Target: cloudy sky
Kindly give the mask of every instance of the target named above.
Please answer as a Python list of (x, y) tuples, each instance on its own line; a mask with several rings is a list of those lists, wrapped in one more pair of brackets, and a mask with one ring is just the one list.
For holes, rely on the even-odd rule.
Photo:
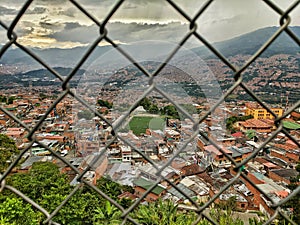
[[(15, 30), (18, 35), (18, 41), (23, 44), (31, 47), (48, 48), (70, 48), (78, 46), (88, 46), (99, 34), (99, 28), (71, 3), (66, 0), (34, 0), (19, 22)], [(127, 0), (121, 6), (117, 12), (112, 17), (107, 26), (109, 37), (118, 43), (124, 43), (128, 44), (139, 41), (146, 40), (161, 40), (171, 42), (178, 42), (188, 30), (189, 26), (186, 20), (178, 13), (166, 2), (162, 0)], [(197, 21), (198, 27), (198, 31), (209, 41), (215, 42), (224, 40), (265, 27), (278, 25), (280, 17), (268, 6), (262, 0), (215, 0)], [(81, 5), (96, 18), (101, 22), (116, 3), (116, 1), (110, 0), (77, 0)], [(25, 1), (23, 0), (1, 0), (0, 9), (0, 18), (6, 25), (10, 24)], [(203, 0), (174, 0), (191, 18), (201, 7), (206, 2)], [(298, 6), (291, 15), (293, 26), (300, 26), (300, 6)], [(274, 0), (283, 10), (293, 3), (293, 0)], [(4, 29), (0, 28), (0, 45), (6, 42), (6, 33)], [(202, 44), (193, 39), (190, 40), (189, 44), (194, 46)], [(103, 41), (100, 45), (107, 45)]]

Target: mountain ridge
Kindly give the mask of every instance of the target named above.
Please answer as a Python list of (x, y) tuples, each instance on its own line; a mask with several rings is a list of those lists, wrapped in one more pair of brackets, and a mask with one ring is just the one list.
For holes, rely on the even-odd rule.
[[(253, 55), (279, 28), (280, 27), (267, 27), (256, 30), (225, 41), (213, 43), (212, 45), (218, 50), (226, 57), (234, 56), (239, 54), (244, 55)], [(294, 55), (300, 53), (300, 49), (298, 45), (293, 41), (291, 37), (283, 31), (279, 36), (267, 49), (263, 54), (262, 52), (262, 57), (267, 57), (278, 54), (289, 54)], [(199, 47), (191, 49), (198, 55), (205, 57), (213, 57), (212, 53), (204, 46)], [(300, 26), (291, 27), (291, 30), (295, 35), (300, 36)]]
[[(231, 39), (220, 42), (212, 43), (213, 46), (226, 57), (238, 55), (253, 55), (276, 31), (279, 27), (266, 27)], [(74, 67), (76, 64), (85, 53), (89, 47), (77, 47), (70, 49), (58, 49), (60, 48), (43, 49), (33, 48), (32, 51), (44, 61), (49, 63), (53, 67)], [(300, 48), (284, 31), (268, 48), (262, 55), (262, 57), (267, 57), (278, 54), (288, 54), (295, 55), (300, 53)], [(19, 65), (32, 65), (32, 68), (36, 68), (40, 65), (20, 49), (8, 49), (2, 57), (1, 62), (2, 65), (10, 65), (14, 64)], [(111, 46), (97, 46), (96, 48), (90, 56), (85, 64), (89, 65), (114, 48)], [(193, 52), (197, 55), (203, 58), (215, 58), (212, 52), (209, 51), (205, 45), (188, 50)], [(131, 51), (135, 54), (139, 54), (142, 49), (135, 46), (126, 45), (128, 46), (121, 45), (122, 47)], [(296, 26), (289, 28), (298, 36), (300, 36), (300, 26)], [(164, 48), (163, 43), (155, 47), (159, 50)], [(152, 46), (148, 47), (145, 44), (146, 51), (152, 51)]]

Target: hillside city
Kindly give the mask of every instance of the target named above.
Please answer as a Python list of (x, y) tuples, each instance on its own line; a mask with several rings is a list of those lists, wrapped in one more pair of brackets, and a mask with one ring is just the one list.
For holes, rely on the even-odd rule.
[[(128, 108), (144, 90), (130, 90), (117, 99), (118, 107), (114, 101), (120, 94), (120, 89), (111, 84), (92, 97), (91, 93), (96, 89), (90, 89), (81, 96), (102, 116), (97, 116), (71, 96), (66, 95), (46, 117), (35, 132), (35, 137), (40, 143), (34, 143), (22, 157), (22, 162), (13, 173), (26, 173), (34, 163), (48, 161), (57, 164), (61, 172), (67, 174), (72, 185), (76, 185), (78, 174), (54, 155), (65, 158), (81, 172), (89, 168), (88, 172), (84, 174), (84, 179), (93, 184), (100, 178), (104, 176), (122, 185), (132, 186), (134, 193), (124, 192), (118, 198), (128, 198), (134, 200), (142, 196), (155, 182), (161, 181), (142, 201), (146, 202), (154, 202), (160, 199), (169, 199), (183, 209), (194, 208), (187, 196), (200, 204), (204, 204), (224, 187), (238, 172), (233, 169), (236, 163), (247, 161), (242, 170), (252, 183), (241, 176), (236, 182), (216, 199), (215, 203), (225, 202), (234, 197), (236, 210), (242, 213), (241, 219), (252, 211), (259, 211), (268, 218), (275, 212), (271, 202), (278, 202), (289, 195), (300, 184), (299, 166), (300, 146), (283, 133), (279, 132), (264, 147), (263, 143), (276, 131), (277, 127), (274, 115), (280, 117), (289, 109), (288, 95), (283, 96), (280, 102), (268, 104), (273, 114), (254, 101), (247, 100), (227, 101), (222, 104), (195, 128), (194, 121), (203, 117), (213, 104), (200, 98), (193, 97), (192, 103), (183, 98), (179, 103), (190, 115), (181, 114), (169, 101), (155, 93), (143, 98), (133, 111), (116, 129), (112, 129), (105, 120), (114, 125)], [(57, 86), (34, 86), (10, 89), (2, 89), (0, 93), (1, 107), (13, 114), (24, 124), (31, 129), (43, 118), (60, 93)], [(28, 131), (1, 110), (0, 115), (0, 131), (15, 141), (18, 149), (22, 151), (29, 146), (30, 141), (26, 138)], [(295, 110), (282, 121), (282, 126), (299, 144), (300, 136), (300, 112)], [(296, 88), (299, 82), (290, 79), (287, 84), (278, 81), (271, 84), (275, 87), (281, 85)], [(248, 84), (262, 87), (266, 85), (262, 78), (255, 78)], [(277, 79), (283, 73), (279, 69), (265, 73), (272, 73)], [(283, 57), (289, 67), (292, 71), (293, 58)], [(157, 170), (148, 160), (154, 163), (157, 168), (163, 167), (161, 174), (157, 174)], [(290, 214), (297, 208), (287, 207), (285, 211)], [(291, 79), (298, 75), (294, 73), (288, 75)], [(165, 164), (171, 157), (175, 158), (166, 166)], [(174, 184), (176, 188), (160, 176), (166, 178)], [(256, 69), (260, 73), (264, 71), (264, 67)], [(185, 194), (178, 192), (177, 188), (183, 190)], [(257, 187), (268, 195), (261, 194)], [(278, 60), (274, 57), (268, 60)]]
[(175, 0), (159, 1), (125, 0), (111, 1), (79, 0), (1, 0), (0, 11), (0, 225), (266, 225), (300, 225), (300, 50), (300, 0), (290, 1), (267, 0), (261, 1), (197, 1)]

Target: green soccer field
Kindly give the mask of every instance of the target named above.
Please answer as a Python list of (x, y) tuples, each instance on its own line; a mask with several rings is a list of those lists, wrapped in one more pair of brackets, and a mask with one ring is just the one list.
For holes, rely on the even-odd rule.
[(141, 116), (134, 116), (129, 123), (129, 126), (131, 130), (132, 130), (134, 134), (139, 135), (142, 133), (145, 133), (146, 129), (149, 128), (152, 130), (163, 130), (165, 125), (165, 119), (160, 117)]

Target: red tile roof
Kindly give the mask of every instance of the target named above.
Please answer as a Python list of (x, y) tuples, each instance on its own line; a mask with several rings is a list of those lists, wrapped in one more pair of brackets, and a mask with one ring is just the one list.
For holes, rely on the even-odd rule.
[[(224, 153), (220, 152), (217, 148), (214, 147), (216, 146), (211, 145), (206, 146), (204, 147), (205, 151), (207, 151), (213, 153), (217, 155), (221, 155)], [(224, 146), (220, 146), (223, 151), (228, 154), (232, 154), (232, 152), (225, 147)]]
[(266, 123), (265, 123), (258, 119), (250, 119), (248, 120), (247, 120), (243, 122), (240, 123), (245, 127), (254, 128), (261, 128), (270, 129), (272, 126)]
[(230, 134), (234, 137), (242, 137), (243, 135), (243, 133), (241, 132), (237, 132), (232, 134)]

